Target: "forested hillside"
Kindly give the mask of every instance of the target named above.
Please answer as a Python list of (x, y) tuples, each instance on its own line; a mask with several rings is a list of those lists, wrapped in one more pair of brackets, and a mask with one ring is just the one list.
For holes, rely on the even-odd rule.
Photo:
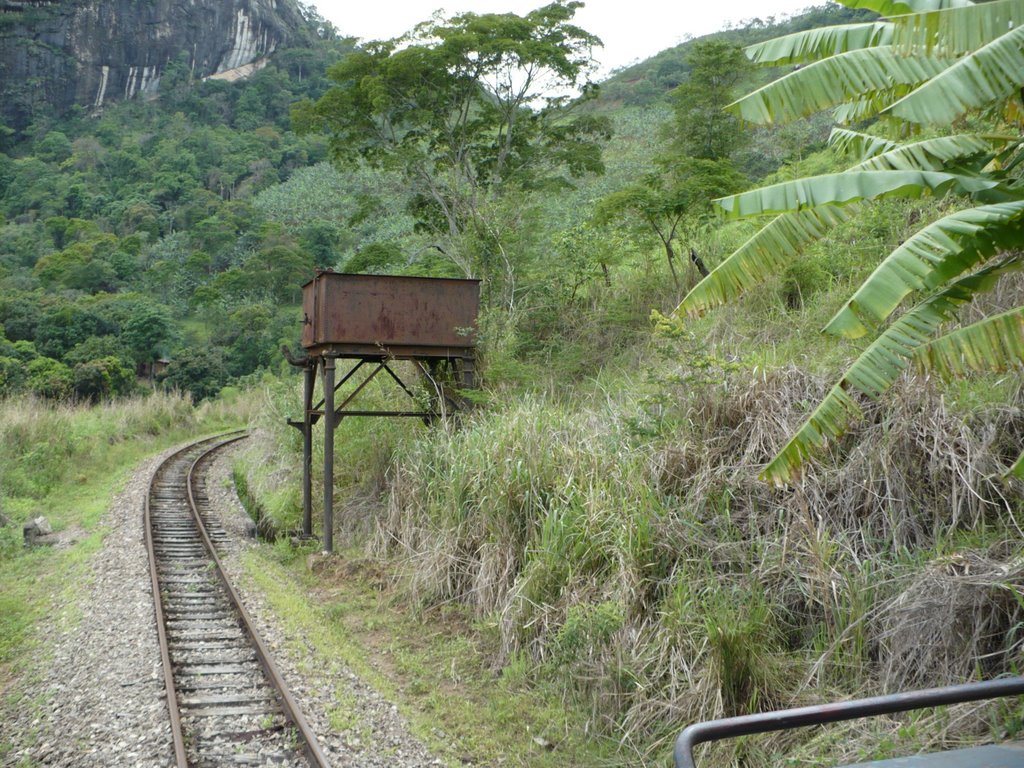
[[(443, 254), (428, 210), (394, 167), (364, 163), (331, 165), (326, 136), (294, 133), (289, 109), (297, 100), (321, 97), (327, 87), (326, 67), (353, 49), (313, 12), (307, 23), (318, 45), (277, 51), (269, 67), (243, 82), (193, 79), (183, 58), (169, 65), (161, 80), (159, 100), (110, 104), (99, 113), (77, 108), (60, 120), (42, 106), (24, 131), (7, 131), (0, 162), (3, 286), (0, 315), (6, 341), (0, 357), (3, 391), (95, 400), (132, 391), (136, 372), (161, 359), (170, 360), (166, 383), (205, 398), (238, 377), (281, 368), (280, 344), (295, 344), (298, 289), (314, 267), (440, 275), (482, 273), (483, 261)], [(592, 139), (563, 144), (563, 157), (529, 160), (535, 180), (512, 179), (516, 192), (493, 198), (486, 216), (508, 241), (506, 256), (515, 257), (486, 283), (516, 295), (488, 298), (509, 304), (491, 329), (507, 339), (491, 346), (493, 356), (510, 352), (510, 362), (564, 343), (580, 314), (572, 310), (593, 282), (611, 284), (618, 265), (631, 264), (656, 232), (597, 226), (592, 205), (621, 187), (669, 141), (669, 82), (658, 82), (663, 98), (610, 111), (602, 95), (596, 115), (577, 121)], [(626, 292), (610, 291), (612, 313), (634, 313), (632, 322), (609, 321), (612, 333), (646, 332), (647, 307), (635, 300)], [(752, 151), (740, 159), (739, 172), (755, 177), (779, 163)], [(590, 352), (568, 352), (593, 370)], [(673, 299), (665, 296), (648, 303), (667, 311)], [(512, 341), (520, 323), (545, 326), (524, 329), (522, 341)], [(813, 17), (819, 23), (838, 13), (830, 9)]]
[[(918, 3), (848, 1), (695, 39), (593, 84), (591, 55), (598, 41), (574, 24), (574, 3), (556, 2), (521, 18), (505, 14), (436, 16), (405, 39), (356, 45), (306, 8), (311, 46), (285, 48), (245, 81), (195, 80), (181, 59), (161, 77), (159, 97), (33, 120), (0, 136), (0, 392), (12, 403), (31, 395), (45, 402), (104, 403), (153, 386), (188, 392), (196, 401), (244, 393), (259, 409), (234, 477), (262, 530), (278, 542), (257, 566), (323, 596), (366, 577), (400, 611), (446, 619), (508, 691), (557, 690), (586, 724), (551, 747), (629, 765), (664, 764), (677, 731), (691, 721), (1001, 675), (1021, 666), (1024, 582), (1020, 528), (1024, 405), (1017, 320), (1024, 285), (1017, 271), (1021, 243), (1020, 120), (1011, 65), (977, 64), (1003, 90), (934, 111), (900, 101), (951, 67), (1024, 18), (1019, 0), (964, 6), (978, 18), (898, 20)], [(288, 541), (300, 522), (301, 437), (284, 422), (301, 410), (301, 384), (279, 352), (282, 344), (298, 352), (300, 287), (318, 267), (369, 273), (481, 278), (480, 390), (462, 393), (474, 406), (446, 423), (346, 419), (339, 424), (335, 516), (343, 554), (324, 564)], [(1022, 712), (1014, 702), (715, 745), (703, 759), (714, 765), (834, 764), (1018, 734)], [(409, 708), (438, 706), (430, 691), (398, 685)], [(932, 346), (933, 336), (1005, 314), (1009, 318)], [(3, 488), (26, 517), (40, 490)], [(361, 396), (388, 408), (395, 395), (375, 381)], [(931, 55), (935, 28), (961, 48)], [(0, 455), (0, 470), (24, 472), (20, 457)], [(310, 622), (344, 625), (330, 610)], [(894, 38), (909, 52), (890, 56)]]
[(324, 141), (298, 138), (291, 130), (287, 107), (298, 98), (323, 93), (325, 66), (352, 48), (332, 33), (316, 47), (279, 50), (271, 65), (243, 83), (193, 80), (186, 61), (174, 61), (163, 75), (159, 100), (115, 103), (96, 115), (77, 108), (65, 119), (53, 119), (43, 108), (25, 131), (7, 134), (0, 162), (0, 256), (3, 278), (0, 318), (4, 331), (2, 388), (5, 393), (30, 392), (53, 398), (101, 399), (127, 394), (135, 388), (135, 374), (162, 357), (171, 359), (166, 383), (206, 398), (237, 377), (279, 367), (279, 342), (295, 340), (295, 303), (300, 285), (315, 265), (333, 265), (342, 247), (337, 225), (312, 219), (296, 228), (263, 213), (258, 196), (326, 158)]

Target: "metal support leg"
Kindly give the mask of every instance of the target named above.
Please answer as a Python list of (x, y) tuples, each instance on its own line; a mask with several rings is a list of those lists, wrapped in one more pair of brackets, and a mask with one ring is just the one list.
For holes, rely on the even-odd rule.
[(328, 553), (333, 553), (333, 481), (334, 459), (334, 434), (336, 419), (334, 408), (334, 395), (335, 359), (327, 356), (323, 361), (324, 418), (325, 429), (324, 448), (324, 497), (323, 520), (323, 552)]
[(310, 364), (304, 368), (304, 406), (303, 441), (303, 537), (310, 537), (312, 533), (312, 430), (313, 426), (312, 417), (313, 396), (315, 383), (316, 369), (314, 365)]

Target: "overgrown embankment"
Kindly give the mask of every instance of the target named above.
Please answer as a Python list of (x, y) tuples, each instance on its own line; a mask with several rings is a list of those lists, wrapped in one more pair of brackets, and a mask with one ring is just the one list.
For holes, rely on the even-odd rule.
[[(756, 473), (825, 391), (826, 381), (788, 366), (766, 372), (677, 349), (654, 377), (566, 398), (537, 394), (468, 416), (458, 426), (415, 432), (363, 430), (375, 436), (376, 461), (352, 448), (345, 454), (378, 467), (369, 486), (343, 480), (362, 513), (337, 515), (348, 535), (386, 563), (418, 606), (463, 603), (500, 634), (492, 663), (559, 680), (590, 708), (601, 731), (622, 742), (624, 760), (646, 762), (664, 755), (668, 739), (690, 721), (871, 693), (989, 677), (1012, 670), (1019, 661), (1023, 579), (1019, 527), (1021, 492), (998, 477), (1024, 440), (1024, 397), (1018, 376), (950, 388), (908, 379), (886, 408), (869, 407), (869, 418), (830, 455), (810, 469), (798, 487), (779, 491), (756, 481)], [(886, 720), (816, 736), (801, 733), (717, 746), (714, 764), (765, 765), (780, 752), (839, 763), (866, 754), (885, 754), (898, 721)], [(900, 748), (983, 736), (1013, 719), (973, 706), (949, 715), (927, 715), (903, 725)], [(382, 499), (380, 509), (366, 515), (366, 490)], [(279, 478), (297, 490), (297, 476)], [(402, 449), (389, 461), (385, 447)]]
[[(242, 424), (248, 419), (247, 402), (242, 399), (194, 407), (187, 396), (156, 393), (149, 396), (116, 401), (97, 406), (78, 406), (28, 398), (0, 399), (0, 657), (0, 681), (25, 661), (40, 622), (77, 586), (77, 579), (89, 557), (99, 549), (104, 533), (100, 521), (115, 493), (141, 459), (201, 431), (213, 432)], [(22, 523), (39, 516), (46, 516), (55, 533), (56, 544), (26, 550), (22, 544)]]
[[(595, 730), (618, 742), (622, 764), (665, 762), (671, 740), (689, 721), (993, 676), (1020, 668), (1024, 598), (1020, 520), (1024, 491), (1000, 477), (1024, 443), (1024, 394), (1020, 372), (950, 384), (907, 376), (879, 403), (864, 402), (865, 418), (790, 489), (775, 489), (757, 480), (757, 473), (807, 417), (859, 350), (854, 342), (825, 340), (817, 333), (885, 254), (919, 227), (963, 203), (949, 199), (882, 202), (856, 215), (805, 249), (801, 260), (749, 291), (744, 302), (674, 328), (651, 342), (651, 324), (637, 321), (655, 308), (667, 311), (679, 301), (667, 271), (644, 258), (622, 258), (613, 288), (591, 283), (546, 313), (537, 293), (526, 292), (506, 334), (483, 333), (486, 387), (481, 409), (444, 428), (345, 419), (337, 439), (335, 541), (353, 543), (384, 566), (414, 610), (459, 605), (476, 617), (477, 632), (494, 632), (490, 664), (537, 681), (555, 681), (588, 710)], [(719, 744), (709, 748), (711, 765), (761, 767), (789, 759), (815, 764), (837, 764), (1014, 733), (1021, 716), (1012, 705), (996, 703)], [(284, 528), (297, 525), (300, 442), (283, 417), (299, 408), (300, 396), (285, 386), (270, 402), (261, 435), (246, 459), (251, 489)], [(703, 231), (697, 250), (713, 265), (755, 231), (742, 221)], [(1024, 288), (1016, 279), (964, 313), (991, 313), (1014, 303)], [(835, 169), (836, 158), (826, 151), (780, 171), (779, 176)]]

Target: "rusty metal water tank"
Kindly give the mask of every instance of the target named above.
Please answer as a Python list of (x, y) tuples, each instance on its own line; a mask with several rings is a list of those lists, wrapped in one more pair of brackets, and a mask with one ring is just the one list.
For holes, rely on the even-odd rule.
[(348, 274), (324, 271), (303, 286), (303, 305), (304, 319), (302, 346), (313, 356), (368, 356), (381, 355), (397, 358), (473, 358), (476, 341), (476, 328), (479, 303), (479, 280)]

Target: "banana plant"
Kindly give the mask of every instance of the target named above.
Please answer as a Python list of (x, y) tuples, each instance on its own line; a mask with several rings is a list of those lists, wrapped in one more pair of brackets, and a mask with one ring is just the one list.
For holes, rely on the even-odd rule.
[[(963, 304), (994, 287), (1005, 273), (1020, 266), (1019, 250), (1024, 249), (1024, 184), (1019, 183), (1016, 167), (1024, 158), (1020, 126), (1024, 119), (1024, 0), (999, 0), (978, 4), (965, 0), (839, 0), (844, 6), (870, 9), (882, 16), (878, 21), (807, 31), (752, 46), (746, 54), (757, 63), (773, 65), (800, 64), (798, 69), (736, 101), (729, 109), (747, 121), (763, 124), (787, 121), (830, 108), (839, 123), (877, 117), (890, 136), (907, 136), (929, 125), (946, 131), (967, 114), (979, 114), (1002, 130), (991, 133), (957, 133), (911, 142), (861, 132), (841, 123), (834, 129), (829, 143), (857, 161), (842, 173), (802, 178), (725, 197), (716, 201), (724, 217), (769, 221), (690, 291), (676, 310), (676, 315), (698, 315), (775, 275), (800, 256), (804, 247), (875, 199), (956, 193), (973, 204), (928, 224), (887, 255), (823, 330), (852, 339), (875, 337), (761, 475), (775, 485), (796, 482), (805, 462), (846, 430), (861, 413), (861, 397), (878, 398), (910, 364), (946, 376), (1024, 364), (1024, 307), (949, 333), (945, 330)], [(1024, 452), (1007, 472), (1024, 479)], [(916, 297), (917, 301), (892, 322), (893, 312)]]

